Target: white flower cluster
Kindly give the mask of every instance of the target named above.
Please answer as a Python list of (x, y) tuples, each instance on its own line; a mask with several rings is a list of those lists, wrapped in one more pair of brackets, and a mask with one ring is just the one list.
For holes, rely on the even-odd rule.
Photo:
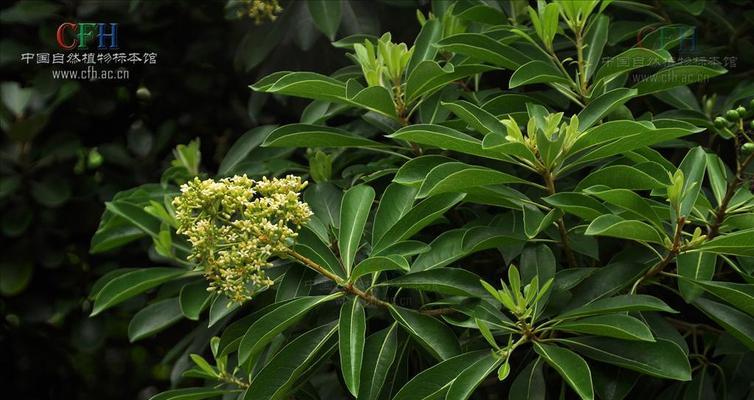
[(250, 299), (254, 288), (272, 285), (272, 281), (265, 276), (263, 269), (270, 266), (269, 258), (285, 253), (292, 244), (301, 225), (307, 222), (312, 213), (307, 204), (299, 201), (299, 192), (307, 186), (299, 177), (291, 176), (255, 181), (244, 175), (216, 180), (195, 178), (181, 187), (181, 195), (173, 199), (178, 227), (177, 233), (186, 235), (192, 245), (191, 259), (204, 267), (205, 275), (210, 282), (210, 290), (219, 291), (235, 302), (243, 302)]

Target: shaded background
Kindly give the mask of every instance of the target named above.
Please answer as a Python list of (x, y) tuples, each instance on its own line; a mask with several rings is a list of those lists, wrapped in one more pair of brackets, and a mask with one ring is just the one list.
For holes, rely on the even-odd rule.
[[(171, 158), (173, 146), (200, 138), (204, 167), (213, 172), (230, 145), (245, 132), (257, 125), (296, 122), (307, 101), (251, 93), (247, 86), (266, 74), (281, 70), (309, 70), (328, 74), (349, 63), (342, 50), (336, 49), (316, 27), (305, 2), (280, 1), (283, 10), (275, 21), (258, 24), (248, 17), (239, 18), (226, 1), (141, 1), (137, 0), (59, 1), (29, 0), (1, 6), (0, 67), (2, 71), (0, 170), (0, 241), (0, 357), (4, 372), (0, 377), (6, 398), (43, 399), (140, 399), (170, 387), (173, 356), (169, 351), (189, 328), (189, 321), (132, 345), (127, 340), (127, 325), (140, 300), (94, 318), (88, 318), (91, 306), (87, 297), (94, 280), (115, 267), (142, 267), (154, 263), (147, 257), (148, 240), (111, 253), (89, 255), (89, 243), (106, 202), (118, 191), (157, 180)], [(130, 80), (90, 81), (52, 80), (50, 65), (23, 64), (21, 53), (58, 52), (54, 33), (61, 22), (119, 22), (120, 51), (157, 52), (157, 65), (130, 67)], [(747, 0), (718, 3), (708, 2), (703, 15), (694, 15), (693, 5), (700, 1), (662, 2), (679, 21), (699, 27), (697, 45), (690, 56), (736, 56), (736, 67), (716, 82), (721, 93), (730, 90), (744, 78), (751, 78), (754, 49), (751, 32), (754, 11), (746, 9)], [(394, 40), (411, 43), (419, 28), (415, 14), (417, 8), (427, 12), (430, 6), (426, 0), (342, 0), (343, 17), (335, 40), (352, 34), (392, 32)], [(650, 111), (656, 104), (645, 104)]]

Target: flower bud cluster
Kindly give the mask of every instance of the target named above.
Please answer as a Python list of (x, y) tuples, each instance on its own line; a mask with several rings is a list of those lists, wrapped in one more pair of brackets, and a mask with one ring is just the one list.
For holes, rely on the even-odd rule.
[(247, 16), (254, 20), (255, 24), (259, 25), (263, 22), (268, 21), (275, 21), (278, 13), (282, 12), (282, 8), (277, 0), (239, 0), (239, 7), (236, 12), (238, 17), (242, 17)]
[(177, 233), (186, 235), (193, 248), (189, 259), (201, 265), (210, 284), (209, 290), (221, 292), (233, 301), (239, 303), (250, 299), (255, 289), (273, 284), (265, 275), (264, 268), (271, 267), (270, 258), (285, 253), (297, 235), (298, 230), (312, 214), (308, 205), (299, 200), (299, 192), (307, 186), (299, 177), (291, 176), (255, 181), (244, 175), (217, 180), (196, 178), (181, 186), (181, 195), (173, 199), (178, 227)]

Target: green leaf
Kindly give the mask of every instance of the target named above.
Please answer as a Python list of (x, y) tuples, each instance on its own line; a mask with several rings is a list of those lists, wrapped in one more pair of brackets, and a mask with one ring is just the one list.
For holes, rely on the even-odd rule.
[(750, 349), (754, 351), (754, 318), (734, 308), (727, 305), (702, 298), (697, 298), (693, 304), (710, 318), (719, 324), (729, 333)]
[(427, 96), (445, 87), (448, 83), (462, 79), (475, 74), (495, 69), (490, 66), (474, 64), (467, 64), (455, 66), (449, 63), (442, 67), (436, 62), (432, 60), (426, 60), (419, 63), (413, 71), (408, 76), (405, 95), (407, 104), (411, 104), (422, 96)]
[(441, 398), (448, 390), (453, 381), (465, 370), (473, 365), (482, 358), (489, 355), (489, 350), (482, 350), (458, 355), (443, 361), (423, 371), (415, 376), (399, 390), (392, 400), (428, 400)]
[(691, 302), (703, 292), (702, 287), (697, 286), (694, 281), (699, 281), (710, 280), (714, 276), (717, 259), (716, 255), (711, 253), (697, 252), (693, 253), (685, 253), (679, 254), (676, 258), (677, 271), (680, 276), (687, 279), (678, 279), (678, 285), (679, 291), (686, 302)]
[(243, 397), (246, 400), (280, 400), (289, 398), (292, 390), (299, 377), (306, 373), (309, 369), (332, 350), (335, 345), (333, 336), (337, 330), (337, 324), (327, 324), (311, 330), (297, 337), (277, 353), (259, 372), (253, 379)]
[(489, 353), (464, 370), (455, 378), (450, 386), (444, 400), (464, 400), (468, 399), (487, 376), (488, 376), (501, 364), (502, 360), (490, 351)]
[(355, 396), (359, 393), (360, 381), (360, 376), (365, 344), (366, 320), (364, 309), (359, 298), (353, 297), (343, 303), (340, 311), (339, 322), (339, 349), (341, 368), (344, 380), (349, 391)]
[(719, 254), (726, 254), (743, 256), (754, 257), (754, 246), (751, 245), (754, 243), (754, 228), (721, 235), (715, 238), (706, 242), (702, 245), (692, 251), (701, 251)]
[(304, 201), (309, 205), (316, 216), (323, 222), (331, 226), (336, 228), (340, 226), (340, 205), (342, 201), (342, 191), (330, 183), (316, 183), (308, 187), (304, 194)]
[(541, 358), (537, 358), (525, 367), (512, 383), (507, 397), (511, 400), (545, 400), (546, 394), (546, 386), (542, 369), (543, 362)]
[(659, 92), (678, 86), (684, 86), (693, 83), (706, 80), (727, 73), (726, 69), (716, 64), (700, 65), (693, 65), (678, 64), (665, 68), (658, 72), (637, 83), (634, 87), (642, 95)]
[(426, 177), (421, 186), (416, 198), (423, 198), (442, 193), (449, 193), (462, 192), (466, 189), (482, 186), (494, 185), (512, 183), (530, 183), (527, 181), (506, 173), (500, 172), (490, 168), (465, 164), (460, 162), (449, 162), (438, 166), (432, 169)]
[(635, 220), (626, 220), (616, 215), (603, 215), (592, 221), (585, 231), (585, 235), (596, 236), (606, 236), (662, 244), (664, 243), (665, 234), (660, 232), (655, 228), (643, 222)]
[[(687, 124), (659, 124), (659, 127), (646, 122), (640, 122), (624, 120), (618, 120), (601, 124), (586, 131), (576, 141), (571, 149), (570, 154), (579, 154), (575, 160), (570, 161), (564, 170), (572, 168), (585, 163), (590, 162), (635, 150), (695, 133), (704, 130)], [(663, 121), (654, 121), (658, 123)]]
[(584, 131), (591, 127), (597, 122), (628, 101), (637, 95), (637, 89), (618, 88), (607, 92), (591, 100), (583, 110), (578, 114), (579, 122), (578, 131)]
[(127, 201), (113, 201), (105, 203), (106, 209), (114, 214), (123, 218), (146, 233), (154, 237), (159, 235), (160, 228), (160, 221), (147, 212), (143, 210), (143, 208)]
[(572, 332), (597, 335), (629, 340), (649, 341), (652, 342), (655, 340), (648, 326), (639, 319), (623, 314), (610, 314), (583, 318), (562, 323), (555, 326), (555, 329)]
[(17, 262), (13, 263), (9, 262), (4, 262), (0, 263), (0, 293), (4, 296), (13, 296), (22, 293), (28, 286), (33, 274), (34, 268), (33, 264), (30, 260), (26, 262)]
[(543, 344), (535, 342), (534, 347), (535, 351), (553, 368), (557, 371), (582, 399), (594, 399), (594, 393), (591, 374), (589, 367), (585, 360), (575, 353), (567, 349), (552, 345)]
[(340, 129), (318, 125), (300, 124), (290, 124), (277, 128), (271, 132), (262, 145), (264, 147), (378, 147), (383, 145), (372, 140), (352, 135), (346, 131)]
[(468, 124), (475, 130), (481, 134), (486, 135), (492, 132), (497, 132), (502, 133), (506, 131), (505, 127), (496, 116), (473, 104), (467, 101), (461, 100), (450, 102), (441, 102), (441, 105), (452, 112)]
[(718, 206), (720, 205), (724, 197), (732, 174), (720, 158), (716, 154), (706, 153), (707, 159), (706, 163), (707, 169), (707, 174), (714, 197)]
[(361, 383), (357, 399), (362, 400), (377, 400), (385, 382), (387, 376), (395, 360), (398, 345), (397, 330), (397, 323), (393, 323), (391, 326), (376, 333), (368, 337), (366, 341), (360, 379)]
[(220, 397), (226, 394), (234, 393), (236, 391), (230, 390), (201, 387), (199, 388), (185, 388), (169, 390), (150, 397), (150, 400), (200, 400)]
[(439, 125), (425, 124), (416, 124), (404, 127), (390, 135), (388, 137), (431, 146), (492, 159), (501, 160), (509, 160), (506, 156), (497, 151), (488, 150), (482, 149), (482, 142), (474, 137), (470, 136), (451, 128)]
[[(739, 283), (718, 281), (700, 280), (697, 278), (688, 277), (693, 280), (693, 284), (697, 285), (709, 293), (721, 299), (734, 306), (739, 310), (748, 314), (754, 317), (754, 285), (747, 283)], [(708, 279), (712, 277), (710, 273)]]
[(515, 48), (499, 42), (484, 34), (476, 33), (461, 33), (446, 37), (436, 44), (437, 48), (442, 51), (455, 53), (465, 55), (477, 60), (489, 63), (496, 66), (511, 70), (513, 70), (530, 60), (527, 56)]
[(520, 86), (539, 83), (561, 83), (566, 84), (570, 82), (568, 78), (564, 76), (555, 66), (550, 63), (538, 60), (533, 60), (517, 68), (510, 78), (509, 87), (512, 89)]
[(706, 169), (706, 153), (702, 147), (698, 146), (688, 152), (680, 164), (679, 169), (683, 171), (684, 179), (680, 208), (679, 212), (681, 216), (687, 216), (691, 211), (695, 203), (700, 192)]
[(592, 23), (586, 36), (587, 50), (585, 57), (586, 62), (585, 69), (586, 80), (589, 80), (596, 70), (601, 58), (603, 50), (608, 38), (608, 33), (610, 18), (605, 15), (598, 15)]
[(542, 199), (547, 203), (568, 213), (573, 214), (587, 221), (593, 220), (605, 214), (610, 214), (610, 210), (597, 201), (583, 194), (575, 192), (560, 192)]
[(153, 268), (136, 269), (113, 277), (113, 279), (103, 286), (96, 297), (92, 312), (90, 316), (94, 316), (111, 307), (161, 284), (181, 277), (188, 272), (184, 269), (160, 267), (151, 267)]
[(415, 68), (423, 61), (430, 60), (434, 60), (437, 53), (437, 48), (435, 47), (435, 43), (442, 38), (442, 33), (443, 27), (441, 22), (436, 19), (430, 19), (422, 27), (415, 41), (412, 54), (406, 69), (407, 75), (410, 75)]
[(243, 364), (251, 357), (259, 353), (275, 336), (294, 324), (302, 318), (315, 307), (321, 304), (335, 299), (341, 296), (341, 293), (337, 293), (327, 296), (319, 296), (301, 297), (290, 301), (278, 307), (259, 317), (248, 329), (241, 340), (238, 351), (238, 356), (239, 364)]
[(447, 360), (457, 355), (461, 352), (458, 340), (452, 330), (442, 322), (430, 316), (424, 315), (416, 311), (395, 306), (390, 306), (389, 311), (395, 320), (431, 355), (438, 360)]
[(614, 165), (598, 168), (578, 183), (575, 190), (579, 191), (593, 186), (602, 185), (614, 189), (642, 190), (661, 189), (665, 189), (670, 183), (666, 170), (660, 164), (653, 162), (644, 162), (633, 166), (623, 165)]
[(308, 8), (311, 15), (317, 28), (332, 41), (334, 38), (341, 21), (341, 5), (339, 1), (317, 0), (307, 1)]
[(547, 214), (543, 214), (538, 208), (530, 204), (524, 204), (522, 208), (524, 231), (527, 237), (531, 239), (535, 237), (554, 223), (556, 219), (560, 217), (562, 214), (559, 210), (555, 209), (550, 210)]
[(594, 78), (595, 84), (601, 80), (608, 80), (613, 78), (624, 72), (653, 65), (660, 64), (670, 61), (670, 55), (666, 52), (659, 52), (646, 48), (636, 47), (627, 50), (617, 55), (606, 62), (597, 72)]
[(170, 298), (152, 303), (135, 314), (131, 320), (128, 327), (128, 336), (131, 343), (158, 332), (166, 328), (179, 320), (183, 317), (180, 307), (179, 299), (177, 297)]
[(247, 159), (254, 149), (255, 149), (262, 143), (272, 130), (277, 127), (274, 125), (263, 125), (250, 130), (245, 133), (238, 139), (235, 142), (228, 151), (222, 161), (218, 169), (218, 175), (223, 176), (231, 175), (240, 164)]
[(592, 315), (607, 314), (622, 312), (647, 311), (658, 311), (674, 313), (677, 312), (666, 304), (661, 300), (655, 297), (647, 295), (621, 295), (597, 300), (583, 306), (565, 312), (555, 317), (560, 320), (565, 319), (570, 319)]
[(355, 256), (360, 244), (367, 218), (373, 201), (375, 196), (375, 191), (370, 186), (364, 185), (359, 185), (351, 188), (344, 195), (342, 200), (340, 213), (341, 219), (341, 225), (338, 243), (341, 257), (347, 276), (350, 275)]
[(480, 277), (472, 272), (457, 268), (436, 268), (430, 270), (410, 273), (390, 280), (379, 285), (381, 285), (413, 289), (451, 295), (476, 297), (484, 299), (491, 299), (480, 283)]
[(276, 285), (276, 289), (275, 302), (280, 302), (309, 295), (314, 281), (318, 276), (317, 272), (301, 265), (293, 265), (288, 268), (279, 284)]
[(454, 161), (453, 159), (444, 156), (436, 155), (426, 155), (424, 156), (416, 157), (406, 162), (398, 171), (394, 177), (393, 182), (403, 185), (416, 186), (417, 189), (431, 169), (441, 164)]
[(183, 315), (187, 318), (193, 320), (198, 320), (202, 311), (209, 305), (211, 294), (207, 289), (207, 282), (203, 279), (198, 281), (184, 285), (181, 289), (179, 296), (180, 307)]
[(425, 227), (438, 219), (449, 209), (458, 203), (464, 198), (463, 194), (446, 193), (430, 197), (424, 200), (415, 206), (399, 220), (383, 235), (382, 239), (373, 245), (373, 252), (378, 252), (395, 243), (402, 241), (411, 237)]
[(656, 342), (631, 341), (602, 337), (593, 337), (586, 336), (566, 339), (558, 339), (558, 341), (566, 344), (582, 354), (592, 359), (660, 378), (687, 381), (691, 380), (691, 370), (687, 356), (677, 344), (661, 338), (657, 338)]
[(377, 243), (392, 226), (412, 208), (417, 191), (417, 188), (396, 183), (391, 183), (385, 190), (381, 198), (374, 218), (371, 243)]
[(586, 192), (607, 202), (629, 211), (638, 217), (646, 220), (651, 223), (658, 229), (663, 229), (663, 222), (646, 199), (634, 192), (626, 189), (607, 189), (591, 187), (585, 190)]
[(350, 281), (355, 281), (360, 277), (375, 272), (393, 270), (409, 271), (408, 261), (403, 256), (392, 254), (385, 256), (372, 256), (360, 262), (353, 270), (350, 277)]
[(342, 103), (346, 97), (346, 87), (345, 83), (336, 79), (316, 73), (308, 72), (298, 72), (280, 71), (267, 76), (250, 86), (255, 91), (301, 97), (317, 100), (336, 102)]

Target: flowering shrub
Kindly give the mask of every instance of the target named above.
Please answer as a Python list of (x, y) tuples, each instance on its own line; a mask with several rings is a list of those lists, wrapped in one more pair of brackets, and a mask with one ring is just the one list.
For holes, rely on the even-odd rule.
[(205, 275), (210, 282), (209, 291), (219, 291), (230, 299), (239, 303), (249, 299), (258, 288), (272, 285), (273, 281), (265, 277), (263, 269), (273, 265), (268, 261), (271, 256), (284, 255), (297, 235), (297, 231), (312, 215), (307, 205), (298, 201), (299, 192), (307, 185), (298, 177), (292, 176), (282, 179), (265, 179), (257, 182), (244, 175), (221, 179), (217, 182), (211, 179), (201, 180), (197, 178), (181, 186), (181, 195), (175, 198), (172, 203), (175, 208), (177, 233), (186, 235), (192, 247), (188, 260), (197, 262), (204, 270)]
[[(276, 72), (251, 85), (254, 91), (312, 99), (297, 124), (257, 127), (237, 140), (220, 166), (217, 181), (191, 178), (178, 195), (174, 184), (201, 173), (184, 160), (199, 160), (189, 147), (181, 148), (161, 184), (121, 193), (110, 202), (94, 241), (128, 242), (115, 228), (134, 225), (153, 240), (158, 260), (173, 266), (116, 271), (103, 277), (93, 290), (94, 314), (165, 283), (131, 322), (130, 339), (146, 338), (184, 318), (202, 321), (191, 333), (201, 340), (174, 350), (195, 367), (174, 366), (192, 386), (166, 391), (153, 399), (220, 397), (250, 399), (314, 398), (413, 399), (513, 398), (746, 398), (752, 373), (738, 368), (754, 356), (754, 268), (754, 196), (751, 191), (753, 93), (749, 82), (720, 96), (703, 95), (703, 106), (689, 85), (704, 93), (727, 69), (709, 62), (675, 62), (671, 52), (691, 31), (679, 26), (660, 26), (635, 46), (624, 35), (610, 42), (607, 33), (624, 28), (609, 9), (654, 14), (649, 8), (629, 2), (561, 0), (529, 7), (520, 1), (501, 8), (482, 2), (433, 3), (433, 13), (419, 15), (420, 32), (412, 47), (394, 42), (391, 36), (342, 38), (336, 45), (347, 49), (355, 65), (328, 76), (311, 72)], [(276, 177), (294, 171), (315, 181), (305, 188), (299, 178), (250, 180), (264, 165)]]

